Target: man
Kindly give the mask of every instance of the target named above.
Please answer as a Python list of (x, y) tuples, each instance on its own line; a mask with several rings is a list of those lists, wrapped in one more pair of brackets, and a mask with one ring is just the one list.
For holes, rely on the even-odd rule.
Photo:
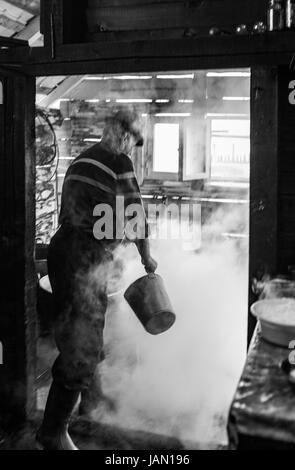
[[(116, 223), (116, 197), (124, 197), (125, 208), (130, 204), (142, 204), (141, 196), (130, 155), (134, 147), (143, 145), (139, 118), (135, 112), (128, 110), (119, 110), (107, 120), (101, 143), (94, 146), (79, 156), (68, 169), (64, 182), (60, 218), (60, 228), (51, 241), (48, 257), (48, 269), (56, 307), (55, 335), (56, 343), (60, 353), (52, 369), (53, 381), (48, 397), (42, 425), (37, 434), (37, 444), (39, 448), (50, 450), (77, 450), (68, 433), (69, 420), (81, 392), (86, 401), (89, 387), (93, 389), (94, 373), (101, 358), (103, 343), (103, 331), (107, 306), (107, 277), (112, 258), (111, 252), (121, 243), (121, 237), (101, 240), (94, 230), (97, 219), (93, 215), (95, 207), (105, 203), (113, 209), (114, 219), (110, 223), (115, 229)], [(146, 229), (144, 237), (134, 239), (147, 272), (155, 272), (157, 264), (150, 254), (147, 225), (145, 220)]]

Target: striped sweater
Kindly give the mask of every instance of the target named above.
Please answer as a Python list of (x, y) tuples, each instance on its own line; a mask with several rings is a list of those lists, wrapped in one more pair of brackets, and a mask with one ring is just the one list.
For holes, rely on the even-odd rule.
[[(94, 226), (97, 219), (94, 214), (95, 207), (100, 204), (107, 204), (112, 207), (113, 215), (113, 219), (111, 222), (114, 230), (112, 239), (116, 239), (119, 235), (116, 231), (116, 201), (119, 196), (124, 199), (124, 212), (129, 204), (139, 204), (143, 208), (142, 200), (139, 186), (136, 177), (133, 164), (130, 158), (126, 154), (115, 155), (108, 150), (101, 144), (97, 144), (83, 153), (73, 161), (66, 174), (63, 187), (62, 194), (61, 208), (59, 220), (60, 225), (66, 224), (82, 230), (88, 233), (93, 233)], [(145, 237), (148, 237), (148, 226), (145, 218)], [(129, 220), (125, 217), (125, 223)]]

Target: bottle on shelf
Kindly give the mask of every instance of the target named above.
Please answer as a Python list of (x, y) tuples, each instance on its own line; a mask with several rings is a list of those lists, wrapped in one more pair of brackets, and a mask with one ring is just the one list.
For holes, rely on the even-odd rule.
[(268, 28), (269, 31), (279, 31), (285, 29), (285, 8), (284, 1), (282, 0), (270, 0), (269, 3), (267, 14), (267, 18)]

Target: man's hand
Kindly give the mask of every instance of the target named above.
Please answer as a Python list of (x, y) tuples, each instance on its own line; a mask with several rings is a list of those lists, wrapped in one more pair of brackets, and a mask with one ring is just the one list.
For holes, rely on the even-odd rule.
[(157, 270), (158, 264), (151, 256), (150, 256), (145, 259), (142, 259), (142, 263), (144, 266), (147, 273), (153, 273)]
[(158, 267), (158, 263), (154, 260), (150, 254), (150, 249), (149, 240), (147, 239), (140, 239), (136, 241), (136, 243), (139, 253), (141, 257), (142, 264), (143, 264), (147, 273), (154, 273)]

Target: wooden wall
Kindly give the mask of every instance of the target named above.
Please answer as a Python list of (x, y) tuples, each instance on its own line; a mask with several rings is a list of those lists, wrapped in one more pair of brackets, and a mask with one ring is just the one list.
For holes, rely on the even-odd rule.
[(90, 38), (100, 40), (108, 36), (108, 32), (118, 32), (125, 33), (138, 31), (138, 37), (173, 37), (199, 35), (207, 35), (211, 27), (217, 27), (228, 32), (233, 32), (236, 26), (243, 23), (251, 26), (258, 21), (266, 21), (267, 0), (196, 0), (192, 1), (182, 0), (88, 0), (87, 19)]
[(289, 95), (294, 89), (294, 84), (292, 89), (289, 88), (289, 83), (295, 80), (295, 72), (291, 71), (287, 68), (281, 68), (279, 76), (278, 90), (279, 96), (278, 123), (279, 133), (278, 150), (279, 154), (278, 169), (279, 173), (278, 190), (278, 270), (282, 272), (286, 272), (289, 265), (295, 265), (295, 105), (290, 103), (289, 99)]
[(217, 27), (226, 33), (233, 33), (237, 25), (246, 24), (251, 29), (256, 21), (266, 22), (266, 15), (268, 0), (129, 0), (89, 0), (81, 2), (74, 2), (70, 0), (41, 0), (41, 19), (42, 31), (45, 35), (45, 44), (50, 45), (53, 39), (57, 44), (76, 43), (91, 41), (119, 40), (140, 39), (171, 38), (199, 36), (207, 36), (211, 27)]
[(35, 80), (18, 74), (0, 71), (4, 90), (4, 103), (0, 107), (1, 156), (0, 161), (0, 252), (1, 266), (0, 301), (0, 340), (3, 345), (4, 366), (0, 366), (0, 408), (1, 424), (7, 426), (23, 421), (34, 410), (35, 402), (34, 386), (35, 374), (35, 350), (36, 346), (35, 327), (35, 290), (36, 282), (34, 265), (35, 209), (34, 109)]
[[(250, 243), (250, 304), (256, 300), (251, 288), (253, 277), (262, 277), (265, 273), (274, 276), (278, 274), (290, 274), (289, 265), (295, 265), (295, 123), (295, 105), (290, 103), (289, 96), (292, 90), (289, 86), (290, 82), (295, 80), (295, 72), (286, 67), (272, 68), (259, 67), (252, 69), (251, 138), (251, 192)], [(250, 314), (249, 319), (249, 340), (252, 334), (255, 322)]]

